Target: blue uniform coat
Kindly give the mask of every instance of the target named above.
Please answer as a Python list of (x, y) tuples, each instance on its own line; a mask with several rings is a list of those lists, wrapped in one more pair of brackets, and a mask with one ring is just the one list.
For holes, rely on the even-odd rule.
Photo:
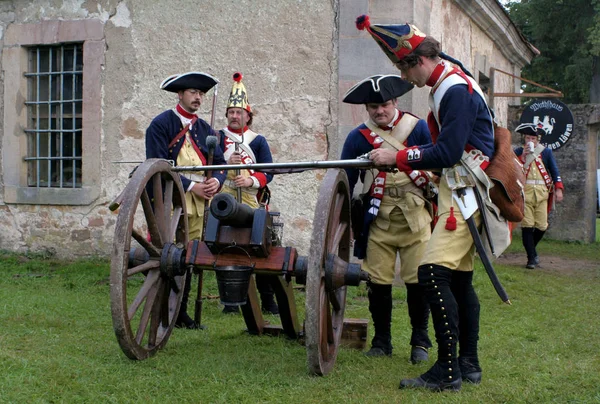
[[(185, 140), (185, 136), (180, 138), (176, 144), (169, 148), (171, 142), (183, 128), (180, 118), (171, 110), (167, 110), (156, 117), (151, 123), (146, 132), (146, 158), (160, 158), (174, 161), (176, 165), (178, 155)], [(216, 135), (216, 132), (212, 129), (208, 123), (201, 119), (197, 119), (189, 130), (193, 140), (206, 159), (208, 156), (208, 149), (206, 145), (206, 138), (210, 135)], [(226, 163), (221, 148), (217, 146), (214, 152), (214, 156), (213, 165), (221, 165)], [(226, 171), (213, 171), (212, 176), (218, 179), (221, 185), (224, 183), (226, 176)], [(188, 190), (191, 180), (181, 175), (180, 176), (184, 190)]]

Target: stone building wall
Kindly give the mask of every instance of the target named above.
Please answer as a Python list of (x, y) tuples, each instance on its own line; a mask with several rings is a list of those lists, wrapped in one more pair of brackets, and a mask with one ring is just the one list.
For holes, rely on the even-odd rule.
[[(364, 108), (352, 109), (341, 103), (341, 96), (356, 81), (376, 73), (398, 73), (369, 36), (355, 29), (354, 20), (360, 14), (369, 13), (374, 22), (412, 22), (442, 41), (443, 47), (476, 73), (488, 74), (490, 65), (514, 71), (522, 66), (507, 58), (506, 52), (479, 22), (473, 22), (470, 15), (503, 13), (496, 0), (444, 0), (440, 1), (420, 0), (282, 0), (277, 2), (209, 0), (203, 2), (158, 0), (38, 0), (34, 2), (8, 0), (0, 2), (0, 114), (5, 119), (0, 129), (0, 249), (19, 251), (49, 251), (63, 256), (110, 255), (116, 215), (108, 210), (108, 204), (127, 184), (132, 165), (113, 163), (125, 160), (142, 160), (145, 156), (144, 133), (153, 117), (176, 104), (176, 95), (159, 90), (159, 83), (169, 75), (192, 70), (209, 73), (220, 80), (215, 127), (225, 126), (225, 105), (234, 71), (242, 71), (255, 116), (254, 129), (268, 138), (275, 161), (338, 159), (346, 133), (365, 119)], [(64, 191), (42, 192), (34, 198), (23, 182), (26, 175), (21, 153), (24, 142), (23, 76), (18, 74), (22, 48), (35, 42), (48, 43), (57, 38), (72, 38), (92, 35), (88, 49), (95, 58), (93, 105), (84, 106), (84, 117), (98, 117), (93, 137), (84, 126), (84, 157), (93, 169), (84, 169), (83, 175), (91, 187), (82, 190), (83, 199), (68, 204), (60, 203)], [(284, 223), (284, 244), (299, 248), (306, 255), (313, 226), (314, 208), (323, 171), (309, 171), (301, 174), (276, 176), (272, 184), (272, 210), (281, 212)], [(400, 107), (424, 116), (427, 110), (427, 89), (418, 89), (400, 100)], [(496, 79), (498, 91), (510, 90), (516, 85), (511, 79)], [(209, 121), (211, 98), (209, 93), (201, 110), (201, 117)], [(508, 100), (504, 100), (496, 107), (502, 119)]]
[[(337, 89), (337, 28), (334, 22), (336, 2), (328, 0), (260, 2), (245, 0), (176, 1), (110, 0), (92, 1), (41, 0), (33, 2), (0, 1), (0, 50), (4, 45), (5, 35), (17, 26), (45, 22), (89, 19), (100, 21), (105, 48), (101, 77), (101, 137), (97, 155), (87, 157), (100, 160), (101, 180), (99, 195), (88, 205), (76, 206), (6, 203), (3, 190), (5, 171), (0, 176), (0, 249), (23, 251), (51, 250), (63, 256), (90, 255), (106, 255), (110, 253), (116, 215), (107, 209), (108, 204), (126, 185), (132, 165), (114, 165), (113, 161), (145, 159), (144, 133), (152, 118), (164, 110), (176, 106), (176, 95), (158, 89), (160, 82), (169, 75), (187, 71), (203, 71), (217, 77), (220, 82), (215, 124), (216, 128), (225, 126), (225, 105), (231, 86), (233, 73), (239, 71), (243, 73), (250, 101), (255, 111), (254, 129), (268, 138), (275, 161), (328, 159), (328, 136), (336, 130), (337, 118), (335, 104)], [(305, 253), (308, 247), (319, 181), (324, 172), (310, 171), (306, 173), (276, 177), (271, 188), (273, 195), (272, 209), (281, 211), (285, 226), (284, 235), (286, 244), (297, 246)], [(201, 112), (203, 119), (209, 120), (211, 99), (207, 96)], [(0, 155), (7, 161), (13, 152), (5, 148)], [(2, 105), (2, 113), (11, 114), (12, 105)], [(0, 147), (6, 147), (7, 133), (2, 133)], [(0, 81), (0, 90), (12, 84)], [(14, 164), (23, 164), (19, 157)]]

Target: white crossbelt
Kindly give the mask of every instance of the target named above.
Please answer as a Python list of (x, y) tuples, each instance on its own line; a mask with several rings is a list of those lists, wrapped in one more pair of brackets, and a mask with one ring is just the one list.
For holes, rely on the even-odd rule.
[[(242, 192), (244, 192), (256, 196), (258, 192), (258, 189), (254, 188), (242, 187)], [(229, 187), (230, 188), (234, 189), (238, 188), (235, 183), (235, 182), (229, 179), (227, 179), (226, 181), (225, 179), (224, 185)]]
[(543, 180), (528, 180), (530, 179), (526, 180), (526, 184), (531, 185), (546, 185), (546, 182)]

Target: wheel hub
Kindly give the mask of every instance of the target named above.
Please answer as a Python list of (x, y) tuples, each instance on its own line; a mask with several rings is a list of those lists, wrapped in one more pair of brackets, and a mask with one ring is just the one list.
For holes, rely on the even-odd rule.
[(160, 272), (171, 279), (177, 276), (181, 276), (185, 274), (187, 269), (185, 263), (186, 251), (182, 245), (173, 243), (166, 243), (163, 248), (160, 260)]

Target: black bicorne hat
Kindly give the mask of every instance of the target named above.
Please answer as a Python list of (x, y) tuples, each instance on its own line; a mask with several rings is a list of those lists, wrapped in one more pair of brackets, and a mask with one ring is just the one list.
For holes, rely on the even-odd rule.
[(403, 95), (414, 88), (412, 84), (396, 75), (374, 75), (363, 80), (353, 86), (344, 96), (343, 102), (351, 104), (384, 103), (390, 99), (394, 99)]
[(188, 72), (186, 73), (173, 75), (168, 77), (161, 83), (160, 88), (167, 91), (173, 92), (177, 92), (189, 89), (198, 89), (205, 93), (215, 86), (218, 82), (218, 80), (208, 74), (201, 72)]

